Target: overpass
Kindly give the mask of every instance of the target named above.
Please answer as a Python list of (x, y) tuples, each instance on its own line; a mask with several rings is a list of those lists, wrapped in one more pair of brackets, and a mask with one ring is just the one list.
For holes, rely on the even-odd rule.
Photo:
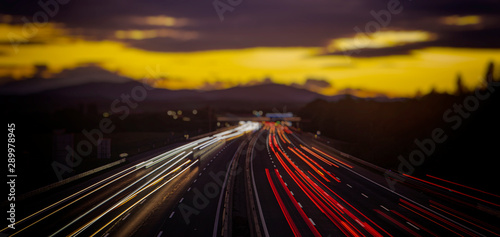
[(230, 122), (249, 121), (261, 122), (266, 121), (283, 121), (298, 122), (302, 121), (300, 117), (293, 116), (293, 114), (291, 113), (266, 113), (266, 115), (264, 116), (241, 116), (235, 115), (233, 116), (229, 115), (221, 116), (217, 116), (217, 121), (220, 122)]

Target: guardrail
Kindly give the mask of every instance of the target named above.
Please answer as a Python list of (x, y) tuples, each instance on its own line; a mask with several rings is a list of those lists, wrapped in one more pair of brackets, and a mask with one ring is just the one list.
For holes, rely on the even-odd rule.
[(237, 173), (236, 171), (238, 166), (240, 157), (244, 147), (246, 146), (249, 139), (247, 137), (240, 145), (235, 153), (234, 158), (228, 176), (227, 186), (225, 194), (224, 206), (224, 210), (222, 218), (223, 225), (222, 236), (232, 236), (232, 222), (233, 192), (233, 188), (235, 184), (235, 176)]
[(250, 223), (254, 225), (251, 229), (252, 236), (262, 237), (262, 232), (259, 224), (257, 211), (255, 202), (254, 197), (259, 198), (255, 196), (252, 184), (252, 176), (251, 167), (252, 157), (253, 153), (252, 152), (258, 139), (261, 134), (263, 130), (261, 129), (257, 134), (256, 132), (249, 144), (249, 148), (247, 151), (245, 163), (245, 184), (247, 192), (246, 196), (247, 198), (247, 211), (249, 218)]

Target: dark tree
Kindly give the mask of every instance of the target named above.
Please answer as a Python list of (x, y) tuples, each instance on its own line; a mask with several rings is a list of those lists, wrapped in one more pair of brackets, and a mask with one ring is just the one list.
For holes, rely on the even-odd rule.
[(493, 82), (494, 76), (494, 65), (493, 61), (490, 61), (488, 65), (485, 77), (486, 83), (488, 83), (488, 84), (492, 82)]
[(467, 93), (467, 90), (464, 84), (463, 83), (462, 77), (460, 73), (457, 75), (456, 86), (456, 90), (455, 94), (459, 96)]

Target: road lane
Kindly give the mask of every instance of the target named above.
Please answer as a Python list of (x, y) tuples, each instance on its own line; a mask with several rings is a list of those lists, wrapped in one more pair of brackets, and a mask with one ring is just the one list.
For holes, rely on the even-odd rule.
[[(41, 197), (41, 204), (27, 203), (31, 212), (21, 214), (29, 217), (19, 222), (15, 231), (4, 229), (5, 233), (23, 236), (77, 235), (84, 236), (220, 236), (224, 233), (236, 233), (241, 236), (419, 236), (440, 235), (499, 236), (499, 228), (491, 224), (499, 222), (498, 205), (500, 196), (479, 191), (435, 176), (417, 177), (401, 174), (393, 174), (396, 184), (394, 191), (390, 188), (384, 175), (385, 170), (336, 150), (319, 140), (284, 126), (267, 123), (257, 132), (258, 124), (244, 123), (238, 127), (174, 147), (134, 163), (81, 182), (77, 186), (52, 191)], [(240, 175), (228, 176), (229, 166), (234, 159), (235, 170), (241, 170)], [(238, 217), (236, 221), (228, 222), (226, 216)], [(227, 232), (227, 223), (238, 228)], [(242, 171), (249, 168), (249, 175)]]
[[(194, 163), (200, 161), (199, 156), (218, 148), (219, 145), (238, 137), (257, 128), (255, 123), (245, 123), (235, 128), (224, 131), (177, 147), (155, 156), (128, 166), (125, 170), (117, 169), (107, 173), (104, 178), (94, 183), (89, 183), (65, 197), (67, 190), (56, 194), (50, 193), (52, 197), (52, 203), (46, 206), (32, 205), (31, 210), (39, 210), (25, 214), (26, 218), (20, 218), (16, 225), (17, 229), (15, 230), (5, 228), (1, 230), (12, 235), (61, 235), (70, 234), (77, 235), (81, 231), (100, 229), (104, 226), (92, 226), (100, 221), (112, 220), (115, 218), (108, 215), (122, 210), (149, 191), (165, 184), (165, 180), (176, 177), (182, 169), (189, 165), (189, 162)], [(106, 227), (113, 223), (103, 225)]]

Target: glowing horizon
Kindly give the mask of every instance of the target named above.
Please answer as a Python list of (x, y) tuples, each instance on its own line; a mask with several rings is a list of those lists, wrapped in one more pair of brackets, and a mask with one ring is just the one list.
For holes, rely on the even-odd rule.
[[(95, 64), (104, 69), (139, 81), (147, 73), (146, 68), (160, 66), (165, 75), (159, 75), (155, 83), (156, 87), (170, 89), (201, 89), (211, 85), (215, 90), (241, 85), (255, 84), (269, 77), (276, 83), (290, 85), (294, 84), (302, 85), (310, 78), (324, 81), (332, 86), (317, 87), (314, 91), (326, 95), (333, 95), (343, 91), (361, 89), (360, 95), (369, 96), (384, 94), (390, 97), (400, 96), (411, 97), (418, 93), (426, 94), (432, 90), (450, 93), (455, 91), (457, 74), (460, 74), (466, 87), (472, 89), (482, 84), (487, 64), (491, 61), (496, 63), (500, 62), (500, 49), (487, 49), (440, 47), (432, 47), (411, 50), (408, 54), (371, 57), (350, 57), (342, 55), (323, 55), (325, 47), (258, 47), (239, 49), (228, 49), (187, 52), (161, 52), (138, 49), (117, 41), (91, 41), (68, 35), (55, 24), (48, 24), (31, 40), (37, 44), (19, 44), (17, 54), (9, 43), (0, 45), (0, 77), (10, 77), (20, 80), (34, 75), (36, 65), (43, 65), (47, 66), (49, 76), (90, 63)], [(423, 32), (389, 32), (375, 34), (373, 48), (382, 47), (389, 47), (432, 39), (433, 35)], [(21, 25), (0, 24), (0, 35), (6, 35), (10, 32), (21, 34)], [(144, 37), (145, 31), (135, 36), (139, 38)], [(151, 37), (158, 36), (152, 33)]]

